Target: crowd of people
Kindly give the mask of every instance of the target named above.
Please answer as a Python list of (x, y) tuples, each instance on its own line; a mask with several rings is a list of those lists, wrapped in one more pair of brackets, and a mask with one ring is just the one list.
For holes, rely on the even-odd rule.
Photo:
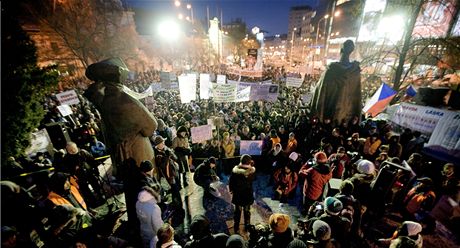
[[(281, 67), (264, 71), (264, 78), (280, 85), (279, 97), (276, 102), (254, 101), (239, 103), (216, 103), (211, 100), (199, 100), (183, 105), (177, 91), (161, 91), (143, 100), (157, 119), (158, 127), (150, 138), (155, 157), (153, 161), (143, 161), (138, 167), (133, 160), (126, 160), (116, 178), (102, 178), (98, 170), (109, 154), (104, 144), (103, 120), (91, 103), (80, 96), (80, 104), (72, 106), (73, 115), (63, 117), (57, 109), (58, 101), (51, 95), (44, 104), (48, 111), (41, 128), (50, 123), (60, 123), (71, 135), (65, 147), (55, 147), (54, 154), (38, 153), (26, 158), (10, 158), (8, 165), (2, 165), (2, 208), (2, 247), (43, 247), (204, 247), (298, 247), (364, 247), (371, 238), (370, 229), (388, 211), (399, 213), (402, 221), (393, 236), (372, 240), (383, 247), (423, 247), (423, 234), (442, 229), (446, 237), (457, 242), (460, 238), (460, 183), (454, 164), (437, 161), (423, 154), (423, 144), (428, 141), (419, 131), (399, 130), (388, 121), (377, 121), (359, 116), (338, 124), (326, 118), (323, 122), (310, 114), (308, 104), (301, 99), (315, 84), (317, 77), (306, 76), (302, 88), (286, 88), (282, 80), (286, 73)], [(192, 180), (204, 190), (204, 197), (218, 197), (212, 182), (219, 181), (228, 185), (234, 207), (233, 233), (212, 233), (209, 219), (203, 215), (194, 215), (189, 227), (183, 228), (184, 212), (180, 190), (189, 186)], [(295, 223), (291, 223), (292, 216), (274, 212), (265, 223), (251, 223), (251, 208), (255, 199), (252, 182), (261, 174), (269, 176), (274, 199), (286, 204), (299, 205), (302, 216)], [(125, 240), (113, 236), (111, 230), (103, 230), (108, 215), (101, 216), (96, 209), (108, 201), (107, 184), (112, 194), (124, 193), (131, 236)], [(208, 119), (218, 120), (211, 140), (191, 145), (190, 128), (207, 124)], [(126, 81), (126, 86), (137, 92), (143, 92), (153, 82), (159, 82), (160, 72), (152, 70), (138, 75), (138, 79)], [(240, 140), (262, 140), (261, 156), (240, 154)], [(240, 227), (241, 218), (245, 226)]]

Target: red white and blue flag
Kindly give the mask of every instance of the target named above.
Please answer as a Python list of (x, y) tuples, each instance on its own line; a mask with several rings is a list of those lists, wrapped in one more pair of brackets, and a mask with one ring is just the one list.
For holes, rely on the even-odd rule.
[(376, 92), (370, 99), (368, 99), (363, 109), (363, 112), (366, 113), (371, 116), (374, 117), (383, 111), (397, 93), (396, 91), (392, 89), (389, 85), (383, 83)]

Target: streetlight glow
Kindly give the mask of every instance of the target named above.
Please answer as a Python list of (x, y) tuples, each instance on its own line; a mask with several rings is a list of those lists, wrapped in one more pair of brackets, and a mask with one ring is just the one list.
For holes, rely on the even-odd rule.
[(169, 20), (168, 20), (161, 22), (158, 26), (158, 31), (160, 36), (165, 40), (174, 41), (175, 39), (176, 41), (179, 36), (180, 29), (176, 22)]
[(189, 9), (193, 8), (192, 7), (191, 4), (187, 4), (186, 8)]
[(176, 0), (174, 3), (176, 7), (180, 7), (181, 6), (181, 2), (178, 0)]
[(336, 11), (334, 14), (335, 18), (336, 17), (340, 16), (341, 12), (340, 11)]
[(181, 21), (183, 18), (183, 14), (179, 13), (181, 14), (178, 14), (178, 17)]

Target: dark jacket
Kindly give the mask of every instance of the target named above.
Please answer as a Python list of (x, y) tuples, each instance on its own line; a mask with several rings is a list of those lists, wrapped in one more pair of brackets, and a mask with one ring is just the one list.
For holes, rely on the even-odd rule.
[(294, 239), (293, 234), (293, 233), (290, 227), (288, 227), (285, 232), (281, 233), (271, 233), (269, 236), (268, 241), (269, 239), (268, 247), (272, 248), (276, 248), (287, 247), (290, 242)]
[(204, 187), (208, 187), (210, 183), (217, 179), (217, 176), (215, 170), (211, 168), (209, 163), (205, 161), (205, 162), (199, 165), (195, 171), (194, 175), (193, 176), (194, 182), (198, 185)]
[(229, 188), (233, 195), (232, 199), (232, 203), (239, 206), (244, 206), (251, 205), (254, 201), (253, 191), (253, 187), (252, 183), (254, 179), (255, 173), (255, 168), (249, 165), (245, 165), (239, 164), (233, 168), (230, 176), (229, 183)]
[(350, 232), (351, 224), (347, 219), (338, 215), (330, 215), (326, 213), (325, 213), (318, 218), (330, 225), (331, 231), (331, 237), (335, 239), (340, 243), (344, 243), (349, 232)]
[(216, 248), (221, 247), (225, 247), (229, 236), (223, 233), (219, 233), (217, 234), (211, 235), (211, 234), (199, 240), (193, 240), (189, 241), (185, 244), (184, 248), (196, 248), (209, 247)]

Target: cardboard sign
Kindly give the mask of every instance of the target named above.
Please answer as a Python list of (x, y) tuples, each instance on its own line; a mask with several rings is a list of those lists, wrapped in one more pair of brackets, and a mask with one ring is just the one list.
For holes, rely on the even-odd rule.
[(78, 98), (78, 96), (75, 90), (70, 90), (55, 95), (61, 106), (62, 105), (68, 105), (79, 104), (80, 102)]
[(63, 117), (73, 114), (73, 112), (69, 105), (61, 105), (57, 106), (57, 107), (60, 113)]
[(261, 155), (262, 151), (262, 140), (241, 140), (240, 143), (240, 153), (241, 155), (245, 154), (252, 155)]
[(212, 126), (210, 125), (201, 125), (203, 126), (193, 127), (191, 129), (191, 135), (192, 143), (199, 143), (212, 139)]

